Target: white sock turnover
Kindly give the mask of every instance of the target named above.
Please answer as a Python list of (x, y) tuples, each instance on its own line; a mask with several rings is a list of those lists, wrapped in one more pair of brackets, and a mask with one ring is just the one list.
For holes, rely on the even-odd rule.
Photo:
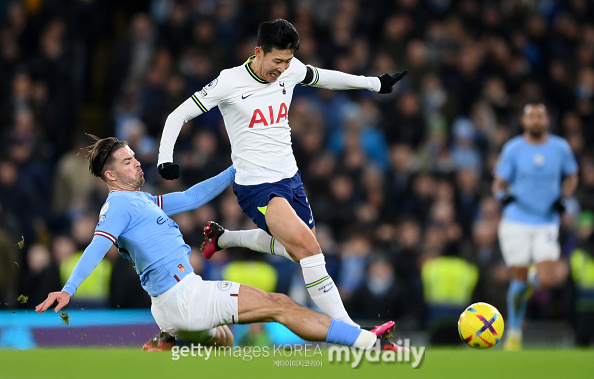
[(282, 245), (273, 237), (261, 229), (254, 229), (252, 230), (247, 230), (233, 231), (227, 230), (219, 237), (218, 242), (219, 247), (223, 248), (238, 247), (244, 247), (257, 252), (285, 257), (291, 261), (295, 262), (288, 253), (283, 245)]
[(313, 301), (322, 311), (333, 319), (342, 320), (352, 325), (359, 326), (349, 316), (343, 304), (339, 293), (334, 282), (327, 272), (323, 254), (318, 254), (301, 259), (300, 263), (306, 287)]

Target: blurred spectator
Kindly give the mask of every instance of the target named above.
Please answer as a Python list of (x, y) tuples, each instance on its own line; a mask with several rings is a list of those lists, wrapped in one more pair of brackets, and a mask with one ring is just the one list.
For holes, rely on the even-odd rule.
[(457, 219), (462, 228), (465, 237), (469, 237), (472, 224), (476, 218), (478, 211), (479, 204), (481, 196), (480, 190), (479, 173), (471, 168), (467, 168), (465, 169), (461, 169), (456, 172), (456, 194), (455, 203)]
[(114, 87), (118, 93), (126, 79), (133, 83), (137, 83), (141, 81), (149, 67), (150, 61), (154, 52), (156, 39), (156, 32), (152, 20), (147, 14), (139, 13), (133, 17), (131, 21), (128, 34), (116, 49), (113, 64), (113, 74)]
[(386, 170), (388, 166), (388, 160), (387, 143), (383, 135), (376, 127), (374, 123), (377, 119), (370, 115), (372, 117), (365, 118), (364, 108), (355, 107), (349, 109), (344, 115), (344, 124), (342, 128), (330, 135), (329, 148), (336, 156), (347, 156), (350, 151), (361, 149), (367, 160), (379, 166), (382, 170)]
[(460, 314), (471, 301), (478, 279), (479, 273), (476, 266), (459, 257), (442, 255), (424, 262), (421, 270), (424, 292), (424, 297), (427, 307), (426, 323), (432, 344), (455, 344), (459, 342), (459, 337), (456, 329), (452, 326), (456, 324)]
[[(89, 139), (85, 137), (81, 136), (73, 146), (70, 151), (62, 155), (57, 164), (53, 178), (52, 197), (52, 209), (55, 214), (60, 217), (61, 222), (67, 224), (87, 211), (90, 199), (90, 195), (95, 182), (95, 178), (88, 175), (88, 162), (86, 158), (86, 152), (85, 148), (88, 144)], [(64, 232), (63, 228), (56, 226), (57, 231)]]
[(32, 305), (42, 303), (47, 297), (47, 289), (60, 289), (61, 287), (59, 270), (52, 256), (49, 248), (45, 245), (37, 243), (30, 247), (27, 256), (27, 263), (28, 269), (23, 276), (23, 280), (22, 293), (30, 298), (24, 307), (28, 308)]
[(235, 282), (238, 282), (258, 288), (266, 292), (274, 292), (277, 280), (277, 274), (271, 265), (263, 261), (233, 261), (224, 266), (223, 273), (223, 279)]
[(476, 133), (473, 124), (466, 118), (462, 117), (453, 122), (453, 130), (451, 155), (456, 169), (470, 168), (478, 172), (482, 172), (482, 160), (479, 149), (476, 147), (475, 142)]
[(23, 262), (17, 257), (16, 248), (16, 242), (10, 234), (0, 229), (0, 304), (12, 306), (16, 303), (17, 296), (17, 278), (19, 277), (18, 273), (20, 266)]
[(345, 241), (340, 247), (341, 264), (340, 273), (340, 277), (338, 281), (341, 297), (346, 300), (362, 285), (365, 283), (365, 268), (371, 256), (371, 247), (369, 239), (365, 235), (355, 230)]
[(594, 214), (590, 211), (585, 211), (580, 214), (577, 224), (578, 247), (571, 254), (570, 259), (571, 275), (575, 288), (575, 297), (573, 305), (575, 314), (574, 315), (573, 323), (575, 334), (576, 346), (586, 347), (590, 345), (594, 339), (594, 232)]
[(374, 257), (370, 261), (367, 267), (367, 280), (354, 292), (350, 295), (345, 307), (349, 310), (349, 314), (356, 319), (369, 321), (389, 319), (400, 319), (407, 313), (407, 309), (410, 305), (405, 302), (404, 297), (404, 287), (398, 281), (390, 264), (386, 259), (379, 257)]
[(504, 263), (502, 255), (498, 245), (496, 224), (497, 226), (497, 221), (481, 220), (473, 224), (472, 235), (472, 239), (465, 244), (461, 250), (461, 256), (477, 266), (479, 273), (479, 277), (475, 293), (474, 298), (488, 303), (494, 306), (501, 312), (505, 314), (507, 308), (506, 297), (506, 293), (510, 278), (510, 274)]
[(580, 161), (580, 169), (579, 173), (580, 177), (580, 184), (575, 195), (582, 208), (588, 210), (594, 210), (594, 155), (590, 153), (584, 155)]

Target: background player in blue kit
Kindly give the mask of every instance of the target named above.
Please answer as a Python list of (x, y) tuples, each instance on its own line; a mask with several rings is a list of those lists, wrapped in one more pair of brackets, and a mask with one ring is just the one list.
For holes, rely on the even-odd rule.
[[(164, 179), (177, 179), (180, 174), (179, 166), (173, 162), (173, 147), (184, 123), (218, 106), (222, 114), (232, 150), (231, 157), (237, 172), (233, 188), (240, 206), (261, 230), (251, 231), (225, 236), (227, 246), (243, 246), (255, 250), (283, 256), (300, 264), (307, 290), (315, 304), (330, 317), (357, 325), (347, 314), (336, 286), (326, 269), (325, 260), (315, 234), (315, 220), (307, 198), (291, 145), (291, 129), (288, 122), (288, 113), (295, 85), (313, 86), (336, 90), (363, 89), (381, 93), (392, 93), (392, 87), (407, 73), (383, 74), (378, 77), (357, 76), (336, 71), (320, 69), (302, 63), (293, 55), (299, 49), (299, 35), (291, 23), (282, 18), (261, 23), (258, 30), (258, 38), (254, 53), (243, 65), (221, 71), (218, 77), (183, 103), (169, 115), (165, 124), (159, 150), (158, 171)], [(204, 247), (204, 255), (207, 259), (222, 246), (216, 242), (224, 230), (211, 222), (205, 229), (207, 240)], [(385, 328), (394, 328), (391, 321)]]
[[(512, 268), (512, 278), (508, 291), (508, 316), (506, 322), (507, 336), (505, 346), (506, 350), (517, 350), (521, 348), (522, 340), (521, 328), (531, 287), (550, 288), (565, 281), (568, 266), (559, 262), (560, 251), (558, 237), (561, 214), (564, 210), (564, 198), (571, 195), (578, 185), (577, 163), (568, 143), (562, 138), (548, 134), (549, 120), (545, 104), (538, 102), (531, 102), (524, 107), (521, 122), (524, 129), (523, 135), (513, 138), (505, 144), (495, 170), (495, 179), (493, 185), (493, 193), (501, 202), (503, 207), (503, 216), (499, 226), (499, 240), (506, 265)], [(528, 270), (531, 264), (536, 264), (536, 273), (528, 278)]]
[[(168, 216), (200, 207), (222, 192), (234, 179), (235, 169), (231, 167), (215, 177), (197, 184), (185, 191), (156, 196), (139, 191), (145, 179), (139, 162), (126, 142), (113, 137), (101, 139), (93, 136), (95, 143), (88, 148), (90, 172), (106, 182), (110, 192), (102, 208), (92, 241), (85, 250), (62, 291), (50, 293), (45, 301), (35, 307), (40, 314), (56, 303), (55, 312), (67, 305), (79, 286), (92, 272), (113, 244), (117, 246), (121, 255), (131, 263), (140, 277), (142, 287), (151, 297), (151, 311), (160, 329), (172, 335), (206, 345), (233, 346), (234, 338), (226, 324), (278, 321), (306, 340), (331, 342), (366, 349), (371, 348), (381, 336), (300, 306), (285, 295), (268, 293), (249, 286), (227, 281), (205, 281), (195, 273), (189, 261), (191, 249), (185, 242), (177, 224)], [(382, 339), (382, 348), (397, 349), (390, 341)]]

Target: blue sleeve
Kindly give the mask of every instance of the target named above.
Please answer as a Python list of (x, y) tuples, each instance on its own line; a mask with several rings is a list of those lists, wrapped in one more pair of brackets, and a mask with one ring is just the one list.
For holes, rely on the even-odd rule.
[(563, 160), (562, 165), (563, 175), (566, 176), (573, 174), (577, 171), (578, 165), (574, 155), (568, 143), (564, 140), (563, 149)]
[(217, 196), (232, 183), (235, 177), (235, 168), (232, 166), (220, 174), (216, 176), (196, 184), (184, 192), (177, 192), (163, 195), (162, 206), (163, 211), (169, 216), (197, 208), (207, 203)]
[(91, 242), (85, 250), (75, 267), (69, 279), (62, 289), (62, 291), (66, 292), (73, 296), (77, 289), (88, 276), (94, 271), (113, 244), (111, 240), (99, 235), (95, 235)]
[(501, 178), (509, 183), (512, 180), (514, 173), (513, 155), (510, 151), (511, 149), (510, 145), (506, 145), (503, 149), (495, 168), (495, 174)]

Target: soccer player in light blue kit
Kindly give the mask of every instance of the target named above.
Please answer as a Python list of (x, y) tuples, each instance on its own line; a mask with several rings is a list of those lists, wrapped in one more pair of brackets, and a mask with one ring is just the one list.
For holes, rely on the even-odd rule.
[[(493, 185), (493, 193), (501, 201), (503, 208), (503, 216), (499, 226), (499, 239), (503, 256), (507, 266), (512, 268), (512, 278), (508, 291), (508, 306), (506, 350), (520, 350), (522, 343), (522, 335), (521, 328), (528, 300), (533, 288), (550, 288), (561, 283), (567, 276), (567, 265), (559, 261), (560, 251), (558, 237), (561, 214), (564, 210), (564, 198), (570, 196), (574, 191), (578, 183), (577, 163), (568, 143), (562, 138), (548, 134), (549, 119), (545, 105), (539, 102), (531, 102), (524, 107), (521, 122), (524, 130), (523, 135), (515, 137), (505, 144), (495, 170), (495, 179)], [(535, 275), (528, 275), (528, 269), (534, 263), (536, 267)]]
[[(113, 137), (101, 139), (91, 136), (96, 141), (88, 148), (89, 171), (106, 182), (110, 192), (101, 210), (93, 239), (82, 255), (62, 291), (50, 293), (47, 299), (34, 309), (41, 314), (56, 302), (55, 312), (66, 306), (79, 286), (92, 272), (113, 244), (117, 246), (121, 255), (131, 263), (140, 277), (142, 287), (151, 295), (151, 312), (160, 328), (171, 335), (205, 345), (233, 346), (234, 338), (227, 324), (275, 321), (281, 323), (306, 340), (328, 342), (369, 349), (380, 339), (382, 349), (398, 350), (397, 346), (375, 334), (301, 306), (282, 294), (267, 293), (256, 288), (227, 281), (205, 281), (193, 272), (189, 259), (191, 249), (185, 242), (177, 224), (169, 217), (181, 212), (198, 208), (215, 197), (233, 182), (236, 170), (232, 166), (217, 176), (197, 184), (185, 191), (156, 196), (139, 190), (145, 179), (140, 163), (126, 142)], [(157, 340), (156, 350), (170, 349), (174, 342), (167, 340)]]

